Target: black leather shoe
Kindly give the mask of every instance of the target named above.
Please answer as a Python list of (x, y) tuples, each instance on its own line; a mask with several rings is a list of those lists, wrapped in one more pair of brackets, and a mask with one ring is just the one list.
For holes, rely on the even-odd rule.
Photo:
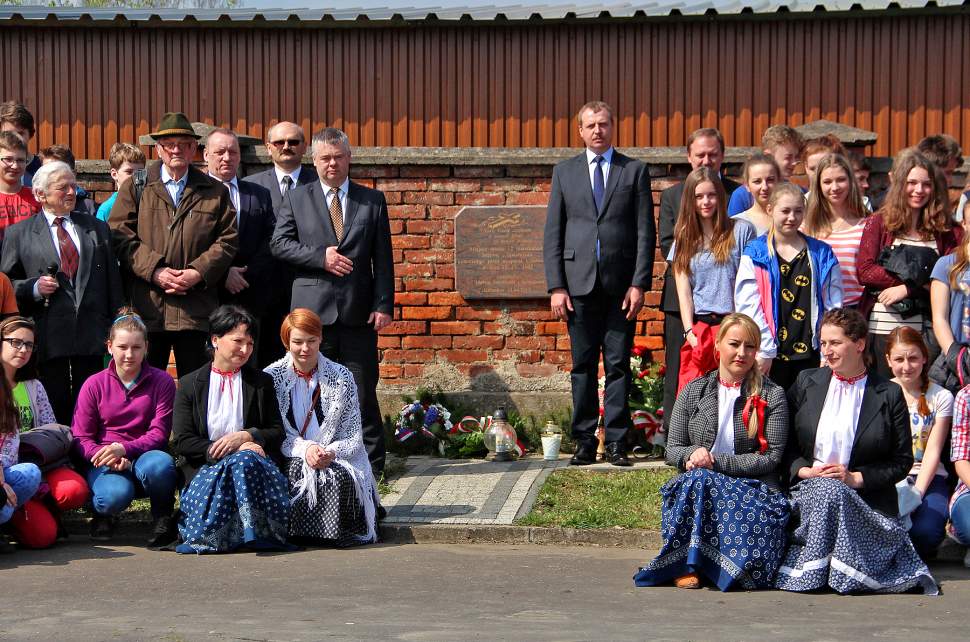
[(597, 445), (585, 445), (581, 444), (578, 445), (575, 453), (570, 460), (570, 465), (583, 466), (596, 463), (596, 457)]
[(114, 532), (114, 523), (111, 517), (94, 514), (90, 526), (90, 536), (91, 540), (104, 542), (112, 540)]
[(152, 534), (151, 538), (146, 542), (149, 549), (156, 550), (164, 547), (170, 544), (176, 540), (178, 536), (178, 532), (175, 518), (172, 515), (156, 518), (153, 523)]
[(632, 466), (632, 462), (628, 459), (624, 448), (618, 443), (611, 443), (606, 445), (606, 461), (615, 466), (624, 467)]

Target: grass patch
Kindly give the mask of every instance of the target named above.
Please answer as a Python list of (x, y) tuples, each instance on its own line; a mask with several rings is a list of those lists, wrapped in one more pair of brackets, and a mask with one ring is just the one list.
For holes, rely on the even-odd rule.
[(677, 473), (674, 468), (664, 468), (624, 472), (599, 472), (571, 469), (554, 471), (546, 480), (530, 513), (516, 522), (521, 525), (584, 528), (605, 528), (616, 527), (659, 530), (661, 513), (659, 488)]
[(382, 497), (395, 492), (390, 482), (404, 474), (406, 470), (406, 457), (394, 456), (393, 455), (387, 458), (384, 471), (378, 482), (378, 493)]

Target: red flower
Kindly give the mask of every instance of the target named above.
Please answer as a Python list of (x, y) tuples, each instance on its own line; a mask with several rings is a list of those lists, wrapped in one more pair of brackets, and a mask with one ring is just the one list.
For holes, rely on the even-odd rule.
[(665, 365), (661, 365), (658, 370), (658, 376), (665, 376), (666, 372), (666, 368)]
[(649, 375), (649, 371), (646, 369), (642, 369), (637, 375), (638, 379), (642, 379)]
[(654, 413), (656, 417), (660, 418), (663, 417), (664, 413), (663, 408), (658, 408), (655, 413)]
[(646, 350), (644, 346), (640, 345), (635, 345), (632, 349), (632, 354), (637, 357), (643, 357)]

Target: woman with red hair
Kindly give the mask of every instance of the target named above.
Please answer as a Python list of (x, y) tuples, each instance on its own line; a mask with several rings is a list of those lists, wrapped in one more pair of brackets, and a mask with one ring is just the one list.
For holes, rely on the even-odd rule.
[(272, 377), (286, 434), (282, 447), (292, 504), (290, 527), (290, 539), (315, 544), (333, 544), (341, 547), (376, 542), (376, 518), (378, 507), (376, 484), (363, 442), (357, 390), (352, 374), (347, 368), (321, 355), (322, 325), (320, 318), (308, 308), (296, 308), (284, 319), (280, 335), (287, 352), (284, 357), (268, 366), (264, 371)]

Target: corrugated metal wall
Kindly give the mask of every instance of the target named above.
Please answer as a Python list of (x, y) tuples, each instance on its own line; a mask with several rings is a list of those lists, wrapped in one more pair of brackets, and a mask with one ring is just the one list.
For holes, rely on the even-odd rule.
[(184, 110), (193, 119), (226, 126), (260, 137), (275, 120), (294, 119), (310, 131), (326, 124), (345, 128), (354, 144), (412, 146), (566, 146), (578, 144), (572, 115), (584, 100), (603, 97), (619, 111), (618, 146), (682, 145), (688, 133), (699, 126), (719, 126), (730, 145), (757, 145), (764, 127), (781, 121), (794, 125), (822, 118), (876, 131), (880, 141), (872, 153), (886, 156), (930, 133), (946, 131), (970, 148), (970, 15), (881, 17), (871, 13), (856, 17), (780, 20), (757, 17), (750, 20), (355, 28), (184, 28), (29, 26), (2, 29), (3, 52), (19, 52), (20, 64), (8, 60), (0, 80), (0, 96), (24, 100), (39, 120), (39, 144), (68, 143), (79, 158), (103, 158), (115, 140), (131, 141), (150, 130), (164, 110)]

